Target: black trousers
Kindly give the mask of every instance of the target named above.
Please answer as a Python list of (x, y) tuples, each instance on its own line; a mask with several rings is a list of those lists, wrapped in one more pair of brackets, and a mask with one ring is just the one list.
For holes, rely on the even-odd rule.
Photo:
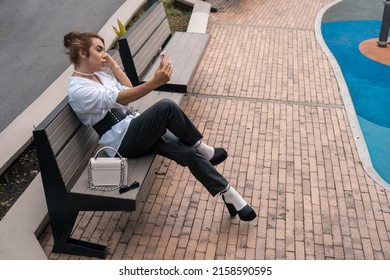
[(123, 156), (129, 158), (139, 157), (151, 152), (155, 153), (173, 160), (182, 166), (187, 166), (198, 181), (200, 181), (213, 197), (225, 189), (229, 182), (217, 171), (215, 167), (194, 148), (192, 146), (203, 137), (201, 134), (176, 103), (169, 99), (163, 99), (149, 108), (139, 116), (132, 120), (119, 148), (119, 153)]

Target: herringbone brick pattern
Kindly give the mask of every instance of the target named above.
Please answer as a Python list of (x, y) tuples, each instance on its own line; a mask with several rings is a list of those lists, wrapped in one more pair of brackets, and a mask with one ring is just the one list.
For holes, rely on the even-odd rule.
[[(74, 233), (75, 237), (108, 245), (110, 259), (229, 259), (390, 259), (390, 220), (389, 193), (372, 181), (362, 168), (335, 76), (328, 60), (316, 40), (314, 26), (316, 15), (331, 0), (304, 0), (287, 2), (280, 0), (209, 0), (220, 11), (211, 15), (208, 30), (211, 40), (189, 92), (181, 106), (199, 128), (210, 145), (226, 147), (229, 158), (217, 167), (257, 211), (258, 219), (248, 223), (230, 217), (220, 197), (211, 197), (186, 169), (158, 156), (146, 185), (142, 189), (138, 210), (132, 213), (118, 212), (86, 212), (80, 215)], [(79, 257), (51, 253), (52, 238), (49, 229), (39, 238), (50, 259), (79, 259)]]

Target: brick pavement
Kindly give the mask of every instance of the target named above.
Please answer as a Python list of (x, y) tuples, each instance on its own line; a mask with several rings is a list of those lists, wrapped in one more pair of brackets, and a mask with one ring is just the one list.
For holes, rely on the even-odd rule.
[[(230, 158), (217, 167), (254, 207), (260, 217), (249, 223), (230, 217), (220, 197), (213, 198), (194, 178), (187, 169), (158, 156), (147, 184), (142, 189), (138, 210), (132, 213), (118, 212), (86, 212), (81, 214), (74, 232), (74, 237), (109, 245), (109, 259), (209, 259), (270, 259), (390, 259), (390, 220), (389, 193), (372, 181), (362, 168), (335, 76), (329, 61), (317, 42), (314, 31), (315, 18), (320, 9), (332, 1), (325, 0), (304, 0), (287, 3), (281, 0), (209, 0), (220, 12), (211, 15), (209, 26), (211, 41), (190, 89), (181, 106), (203, 133), (210, 144), (227, 148)], [(79, 259), (80, 257), (51, 253), (52, 239), (49, 227), (39, 239), (50, 259)]]

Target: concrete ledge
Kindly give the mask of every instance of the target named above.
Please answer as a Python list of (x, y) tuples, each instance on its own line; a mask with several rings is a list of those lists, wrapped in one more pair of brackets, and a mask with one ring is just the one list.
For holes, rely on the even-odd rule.
[[(0, 260), (6, 260), (29, 259), (47, 259), (47, 258), (37, 238), (47, 224), (48, 220), (47, 208), (40, 175), (38, 175), (3, 218), (0, 222)], [(0, 141), (2, 144), (0, 148), (0, 174), (9, 166), (32, 141), (32, 129), (37, 125), (63, 100), (67, 93), (67, 89), (68, 79), (72, 72), (73, 67), (71, 65), (47, 90), (0, 134)], [(128, 0), (117, 10), (98, 33), (105, 39), (107, 50), (114, 44), (117, 38), (112, 30), (112, 25), (116, 25), (117, 17), (127, 24), (136, 13), (148, 0)]]
[(0, 259), (5, 260), (12, 260), (23, 259), (27, 260), (42, 259), (47, 259), (47, 258), (36, 236), (39, 236), (47, 224), (48, 222), (48, 213), (44, 194), (42, 186), (41, 176), (37, 176), (22, 195), (16, 202), (3, 218), (0, 223)]

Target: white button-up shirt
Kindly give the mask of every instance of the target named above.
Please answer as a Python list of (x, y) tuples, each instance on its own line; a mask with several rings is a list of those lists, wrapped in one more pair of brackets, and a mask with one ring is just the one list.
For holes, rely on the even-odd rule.
[[(104, 118), (108, 111), (109, 111), (113, 108), (122, 108), (124, 113), (127, 111), (127, 107), (116, 102), (119, 92), (129, 88), (128, 87), (121, 85), (113, 75), (110, 75), (104, 72), (94, 72), (101, 82), (101, 84), (86, 78), (78, 77), (70, 77), (68, 92), (69, 103), (82, 123), (88, 126), (92, 126)], [(123, 120), (115, 125), (100, 138), (99, 144), (103, 146), (109, 146), (117, 150), (118, 150), (125, 134), (132, 119), (139, 115), (139, 114), (134, 115), (129, 115)], [(107, 154), (112, 157), (116, 154), (112, 151), (107, 149)]]

